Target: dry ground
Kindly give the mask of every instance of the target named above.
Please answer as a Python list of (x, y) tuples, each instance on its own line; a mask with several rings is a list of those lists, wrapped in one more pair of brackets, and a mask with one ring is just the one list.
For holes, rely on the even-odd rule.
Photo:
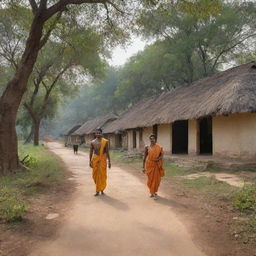
[[(0, 256), (23, 256), (27, 255), (36, 256), (42, 255), (46, 256), (85, 255), (143, 255), (148, 256), (152, 255), (167, 256), (198, 256), (202, 255), (213, 256), (251, 256), (256, 255), (255, 245), (234, 237), (233, 217), (238, 215), (222, 200), (207, 200), (199, 191), (182, 187), (171, 179), (165, 179), (162, 183), (160, 191), (160, 197), (158, 201), (154, 201), (148, 198), (147, 189), (145, 185), (145, 176), (127, 164), (115, 163), (109, 173), (107, 196), (97, 198), (93, 197), (94, 187), (87, 161), (88, 155), (84, 153), (74, 156), (71, 150), (65, 148), (57, 143), (49, 143), (50, 150), (61, 157), (70, 170), (65, 175), (63, 183), (34, 198), (29, 211), (26, 216), (25, 220), (22, 224), (9, 226), (0, 224)], [(51, 221), (44, 218), (50, 213), (60, 213), (59, 217)]]

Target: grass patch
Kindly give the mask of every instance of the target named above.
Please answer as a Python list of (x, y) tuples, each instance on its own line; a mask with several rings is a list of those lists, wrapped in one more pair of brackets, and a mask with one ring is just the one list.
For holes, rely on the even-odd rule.
[(242, 212), (255, 212), (256, 210), (256, 182), (252, 183), (254, 184), (244, 186), (241, 190), (236, 193), (234, 197), (233, 206), (237, 209)]
[(134, 168), (138, 170), (142, 170), (143, 163), (142, 154), (137, 152), (129, 152), (125, 150), (120, 149), (116, 149), (114, 150), (110, 150), (110, 153), (111, 161), (125, 163), (130, 165)]
[(195, 172), (194, 171), (193, 167), (189, 168), (190, 169), (182, 167), (181, 167), (173, 163), (166, 161), (164, 163), (165, 174), (165, 178), (174, 177), (187, 175), (193, 172)]
[(202, 176), (197, 178), (191, 179), (182, 179), (181, 181), (186, 187), (190, 188), (195, 189), (206, 195), (210, 198), (214, 198), (223, 200), (228, 201), (232, 200), (233, 196), (233, 194), (239, 189), (235, 187), (230, 185), (225, 182), (219, 181), (212, 177), (211, 177)]
[(227, 169), (228, 168), (223, 168), (217, 164), (210, 164), (206, 170), (204, 171), (212, 172), (216, 172), (214, 173), (221, 172), (233, 173), (242, 172), (256, 172), (256, 168), (255, 167), (251, 167), (245, 164), (246, 165), (237, 165), (231, 166), (231, 167)]
[(254, 234), (254, 239), (256, 242), (256, 235), (255, 237), (256, 231), (256, 180), (253, 184), (247, 185), (235, 193), (233, 201), (233, 207), (239, 211), (241, 215), (247, 219), (247, 221), (238, 223), (242, 229), (253, 234)]
[(0, 183), (0, 219), (1, 219), (7, 222), (12, 222), (21, 220), (25, 213), (28, 206), (28, 199), (29, 197), (41, 192), (46, 188), (54, 184), (59, 180), (61, 176), (61, 172), (60, 163), (56, 156), (47, 152), (43, 146), (39, 146), (35, 147), (31, 145), (27, 145), (19, 144), (19, 156), (22, 160), (25, 156), (29, 155), (25, 161), (25, 165), (31, 169), (29, 170), (21, 170), (14, 174), (4, 175), (6, 176), (1, 176)]

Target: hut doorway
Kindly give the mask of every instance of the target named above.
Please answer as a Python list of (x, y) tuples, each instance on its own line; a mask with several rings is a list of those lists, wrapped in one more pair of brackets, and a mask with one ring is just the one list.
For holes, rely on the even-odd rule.
[(121, 148), (122, 146), (122, 134), (118, 134), (114, 135), (117, 137), (115, 139), (116, 143), (116, 148)]
[(200, 154), (212, 154), (212, 117), (208, 117), (199, 120), (199, 134), (200, 144), (199, 142), (200, 150)]
[(172, 154), (188, 154), (188, 120), (182, 120), (178, 121), (175, 121), (172, 125)]
[(133, 130), (133, 148), (136, 148), (137, 146), (137, 141), (136, 134), (136, 130)]

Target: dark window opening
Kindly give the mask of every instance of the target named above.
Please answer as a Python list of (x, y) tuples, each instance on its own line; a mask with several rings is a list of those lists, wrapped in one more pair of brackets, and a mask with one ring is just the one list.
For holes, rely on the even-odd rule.
[(200, 120), (199, 121), (200, 140), (200, 154), (212, 154), (212, 119), (211, 117), (207, 117)]
[(179, 121), (175, 121), (172, 126), (172, 153), (175, 154), (187, 154), (188, 152), (188, 120), (183, 120)]

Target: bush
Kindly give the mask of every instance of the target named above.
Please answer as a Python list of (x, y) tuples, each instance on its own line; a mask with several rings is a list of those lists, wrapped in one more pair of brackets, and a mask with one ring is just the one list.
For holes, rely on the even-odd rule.
[(17, 172), (6, 175), (0, 177), (0, 219), (8, 222), (21, 221), (26, 211), (27, 207), (28, 198), (47, 189), (47, 187), (52, 186), (62, 178), (61, 173), (62, 168), (57, 157), (46, 151), (44, 147), (41, 146), (35, 147), (29, 144), (25, 145), (23, 143), (19, 145), (19, 155), (20, 159), (24, 159), (26, 157), (24, 164), (31, 169), (28, 171), (21, 170)]
[(14, 199), (15, 200), (7, 200), (3, 205), (2, 204), (0, 209), (1, 217), (7, 222), (12, 222), (21, 221), (25, 213), (27, 208), (25, 204)]
[(17, 194), (13, 194), (6, 186), (0, 189), (0, 218), (7, 222), (13, 222), (22, 220), (27, 208), (24, 202), (22, 202), (22, 201)]
[(233, 203), (233, 207), (240, 210), (241, 211), (251, 210), (256, 209), (256, 181), (254, 184), (246, 186), (240, 191), (237, 193), (235, 195)]

